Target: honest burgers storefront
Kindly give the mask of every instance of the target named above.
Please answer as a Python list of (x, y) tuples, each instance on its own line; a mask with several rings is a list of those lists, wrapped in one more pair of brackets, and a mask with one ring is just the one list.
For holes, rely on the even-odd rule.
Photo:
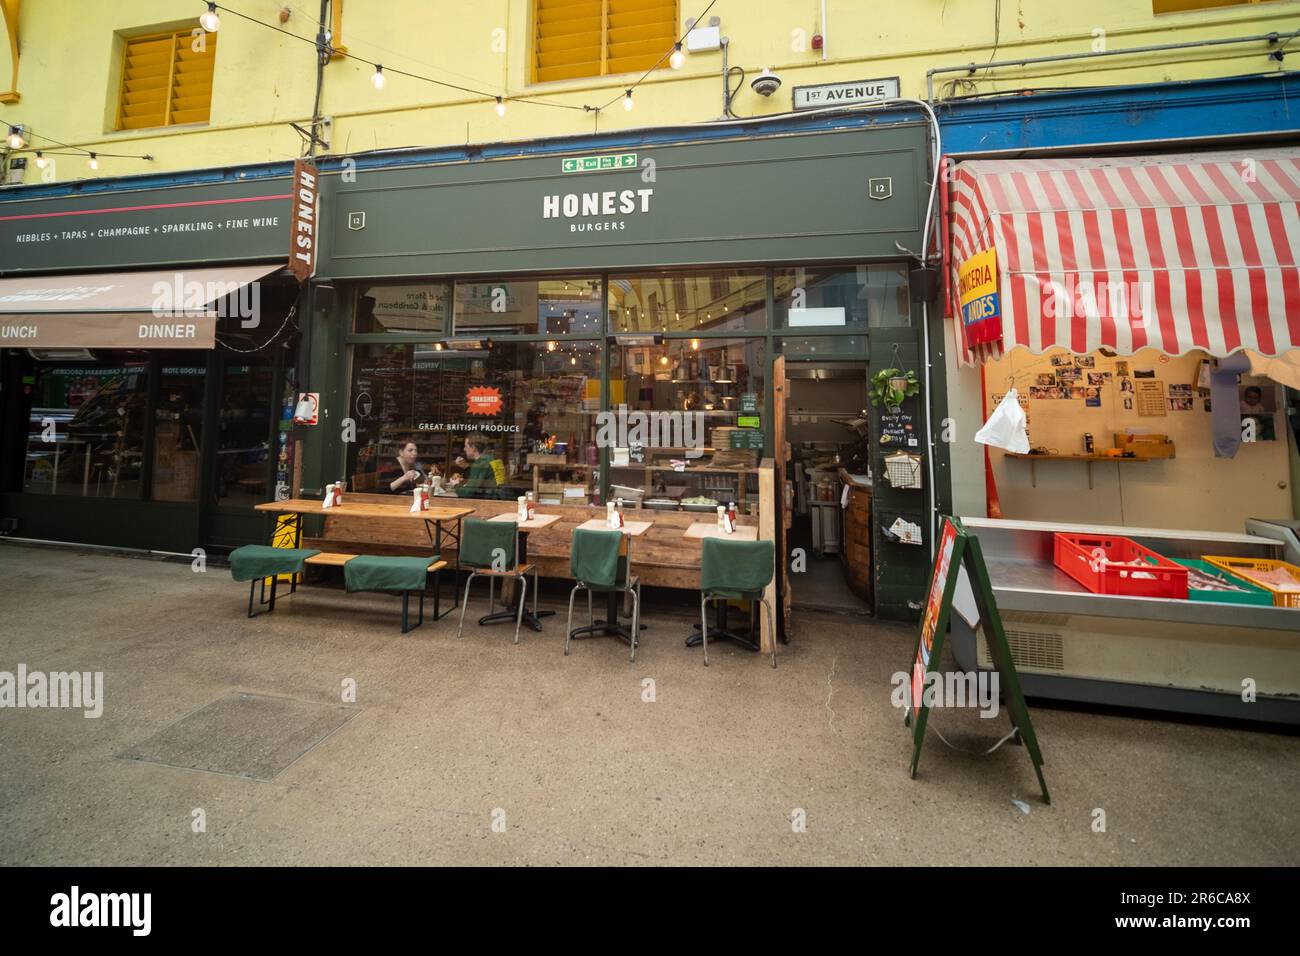
[[(789, 482), (792, 508), (804, 445), (835, 458), (836, 442), (859, 446), (858, 471), (883, 473), (885, 449), (836, 419), (857, 420), (867, 403), (868, 372), (875, 362), (915, 370), (923, 383), (920, 307), (912, 302), (906, 249), (920, 249), (932, 144), (926, 124), (846, 117), (707, 127), (457, 150), (364, 155), (321, 168), (326, 235), (317, 276), (329, 305), (313, 314), (311, 380), (321, 391), (320, 423), (306, 441), (302, 492), (313, 495), (342, 476), (354, 492), (399, 493), (412, 460), (420, 474), (460, 475), (471, 437), (492, 467), (476, 470), (474, 497), (509, 499), (532, 490), (543, 504), (597, 505), (619, 496), (630, 507), (677, 512), (735, 500), (741, 513), (757, 516), (759, 460), (772, 457)], [(877, 533), (877, 612), (905, 618), (923, 586), (929, 541), (903, 544)], [(918, 481), (916, 488), (875, 490), (878, 516), (927, 528), (927, 491)], [(834, 380), (836, 387), (807, 397), (793, 418), (787, 377)], [(918, 396), (906, 407), (914, 452), (927, 446)]]
[(298, 285), (283, 269), (290, 256), (290, 185), (288, 177), (211, 172), (203, 185), (162, 184), (143, 178), (6, 189), (0, 201), (0, 529), (8, 536), (182, 552), (200, 546), (226, 546), (264, 538), (265, 523), (250, 507), (289, 485), (293, 450), (283, 409), (290, 401)]

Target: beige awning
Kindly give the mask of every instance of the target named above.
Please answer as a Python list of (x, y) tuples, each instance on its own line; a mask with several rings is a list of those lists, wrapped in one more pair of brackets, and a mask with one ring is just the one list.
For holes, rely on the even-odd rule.
[(262, 264), (141, 272), (19, 277), (0, 280), (0, 346), (78, 348), (214, 348), (217, 319), (229, 315), (252, 321), (261, 305), (257, 281), (283, 266)]

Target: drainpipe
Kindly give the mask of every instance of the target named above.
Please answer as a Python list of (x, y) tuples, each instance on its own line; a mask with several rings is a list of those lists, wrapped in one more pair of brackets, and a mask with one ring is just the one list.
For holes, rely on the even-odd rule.
[(1233, 38), (1210, 39), (1112, 50), (1090, 51), (990, 62), (986, 64), (970, 63), (958, 66), (945, 66), (927, 70), (927, 100), (934, 102), (933, 80), (936, 75), (962, 73), (972, 76), (979, 71), (1004, 67), (1019, 67), (1050, 63), (1093, 59), (1105, 57), (1186, 50), (1190, 49), (1263, 42), (1274, 48), (1268, 56), (1280, 63), (1284, 59), (1281, 46), (1300, 35), (1300, 30), (1287, 34), (1272, 33)]
[(827, 16), (826, 0), (821, 0), (821, 22), (820, 24), (822, 39), (821, 61), (825, 62), (828, 57), (828, 39)]

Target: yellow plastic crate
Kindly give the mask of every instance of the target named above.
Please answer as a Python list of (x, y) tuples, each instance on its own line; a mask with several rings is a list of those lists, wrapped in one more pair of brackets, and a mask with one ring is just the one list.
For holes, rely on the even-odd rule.
[(1300, 585), (1300, 568), (1287, 562), (1275, 560), (1203, 555), (1202, 559), (1210, 564), (1241, 577), (1251, 584), (1272, 594), (1274, 606), (1281, 607), (1300, 608), (1300, 592), (1288, 592), (1280, 591), (1265, 583), (1248, 576), (1250, 571), (1267, 572), (1282, 568)]

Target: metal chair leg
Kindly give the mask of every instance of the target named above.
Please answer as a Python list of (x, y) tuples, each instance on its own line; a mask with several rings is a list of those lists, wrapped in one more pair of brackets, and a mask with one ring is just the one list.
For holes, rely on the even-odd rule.
[(253, 610), (255, 595), (256, 597), (257, 580), (255, 579), (250, 582), (250, 589), (248, 609), (247, 617), (252, 618), (256, 616)]
[(402, 590), (402, 618), (401, 633), (404, 634), (408, 633), (410, 629), (408, 625), (409, 590)]
[(517, 580), (520, 588), (522, 589), (519, 598), (519, 604), (517, 614), (516, 628), (514, 640), (514, 644), (518, 645), (519, 641), (520, 628), (523, 614), (526, 603), (527, 579), (527, 575), (520, 575)]
[(775, 630), (774, 613), (771, 602), (764, 598), (759, 598), (761, 605), (766, 609), (769, 623), (769, 630), (772, 646), (772, 665), (774, 669), (777, 667), (776, 658), (776, 649), (777, 639)]
[(708, 667), (707, 638), (707, 604), (709, 599), (707, 595), (702, 594), (701, 605), (702, 642), (704, 651), (704, 664)]
[(581, 585), (575, 585), (571, 590), (566, 627), (566, 634), (564, 648), (564, 655), (569, 656), (572, 629), (572, 622), (574, 602), (578, 591)]
[(467, 579), (465, 591), (461, 603), (461, 612), (459, 617), (459, 621), (457, 635), (458, 638), (462, 637), (464, 620), (468, 599), (470, 587), (475, 576), (476, 572), (471, 571)]
[(639, 596), (636, 588), (630, 588), (629, 593), (631, 594), (633, 606), (631, 639), (630, 643), (631, 647), (630, 662), (635, 662), (635, 654), (638, 642), (639, 624)]
[(590, 589), (586, 589), (588, 594), (589, 626), (594, 626), (593, 594), (593, 593)]

